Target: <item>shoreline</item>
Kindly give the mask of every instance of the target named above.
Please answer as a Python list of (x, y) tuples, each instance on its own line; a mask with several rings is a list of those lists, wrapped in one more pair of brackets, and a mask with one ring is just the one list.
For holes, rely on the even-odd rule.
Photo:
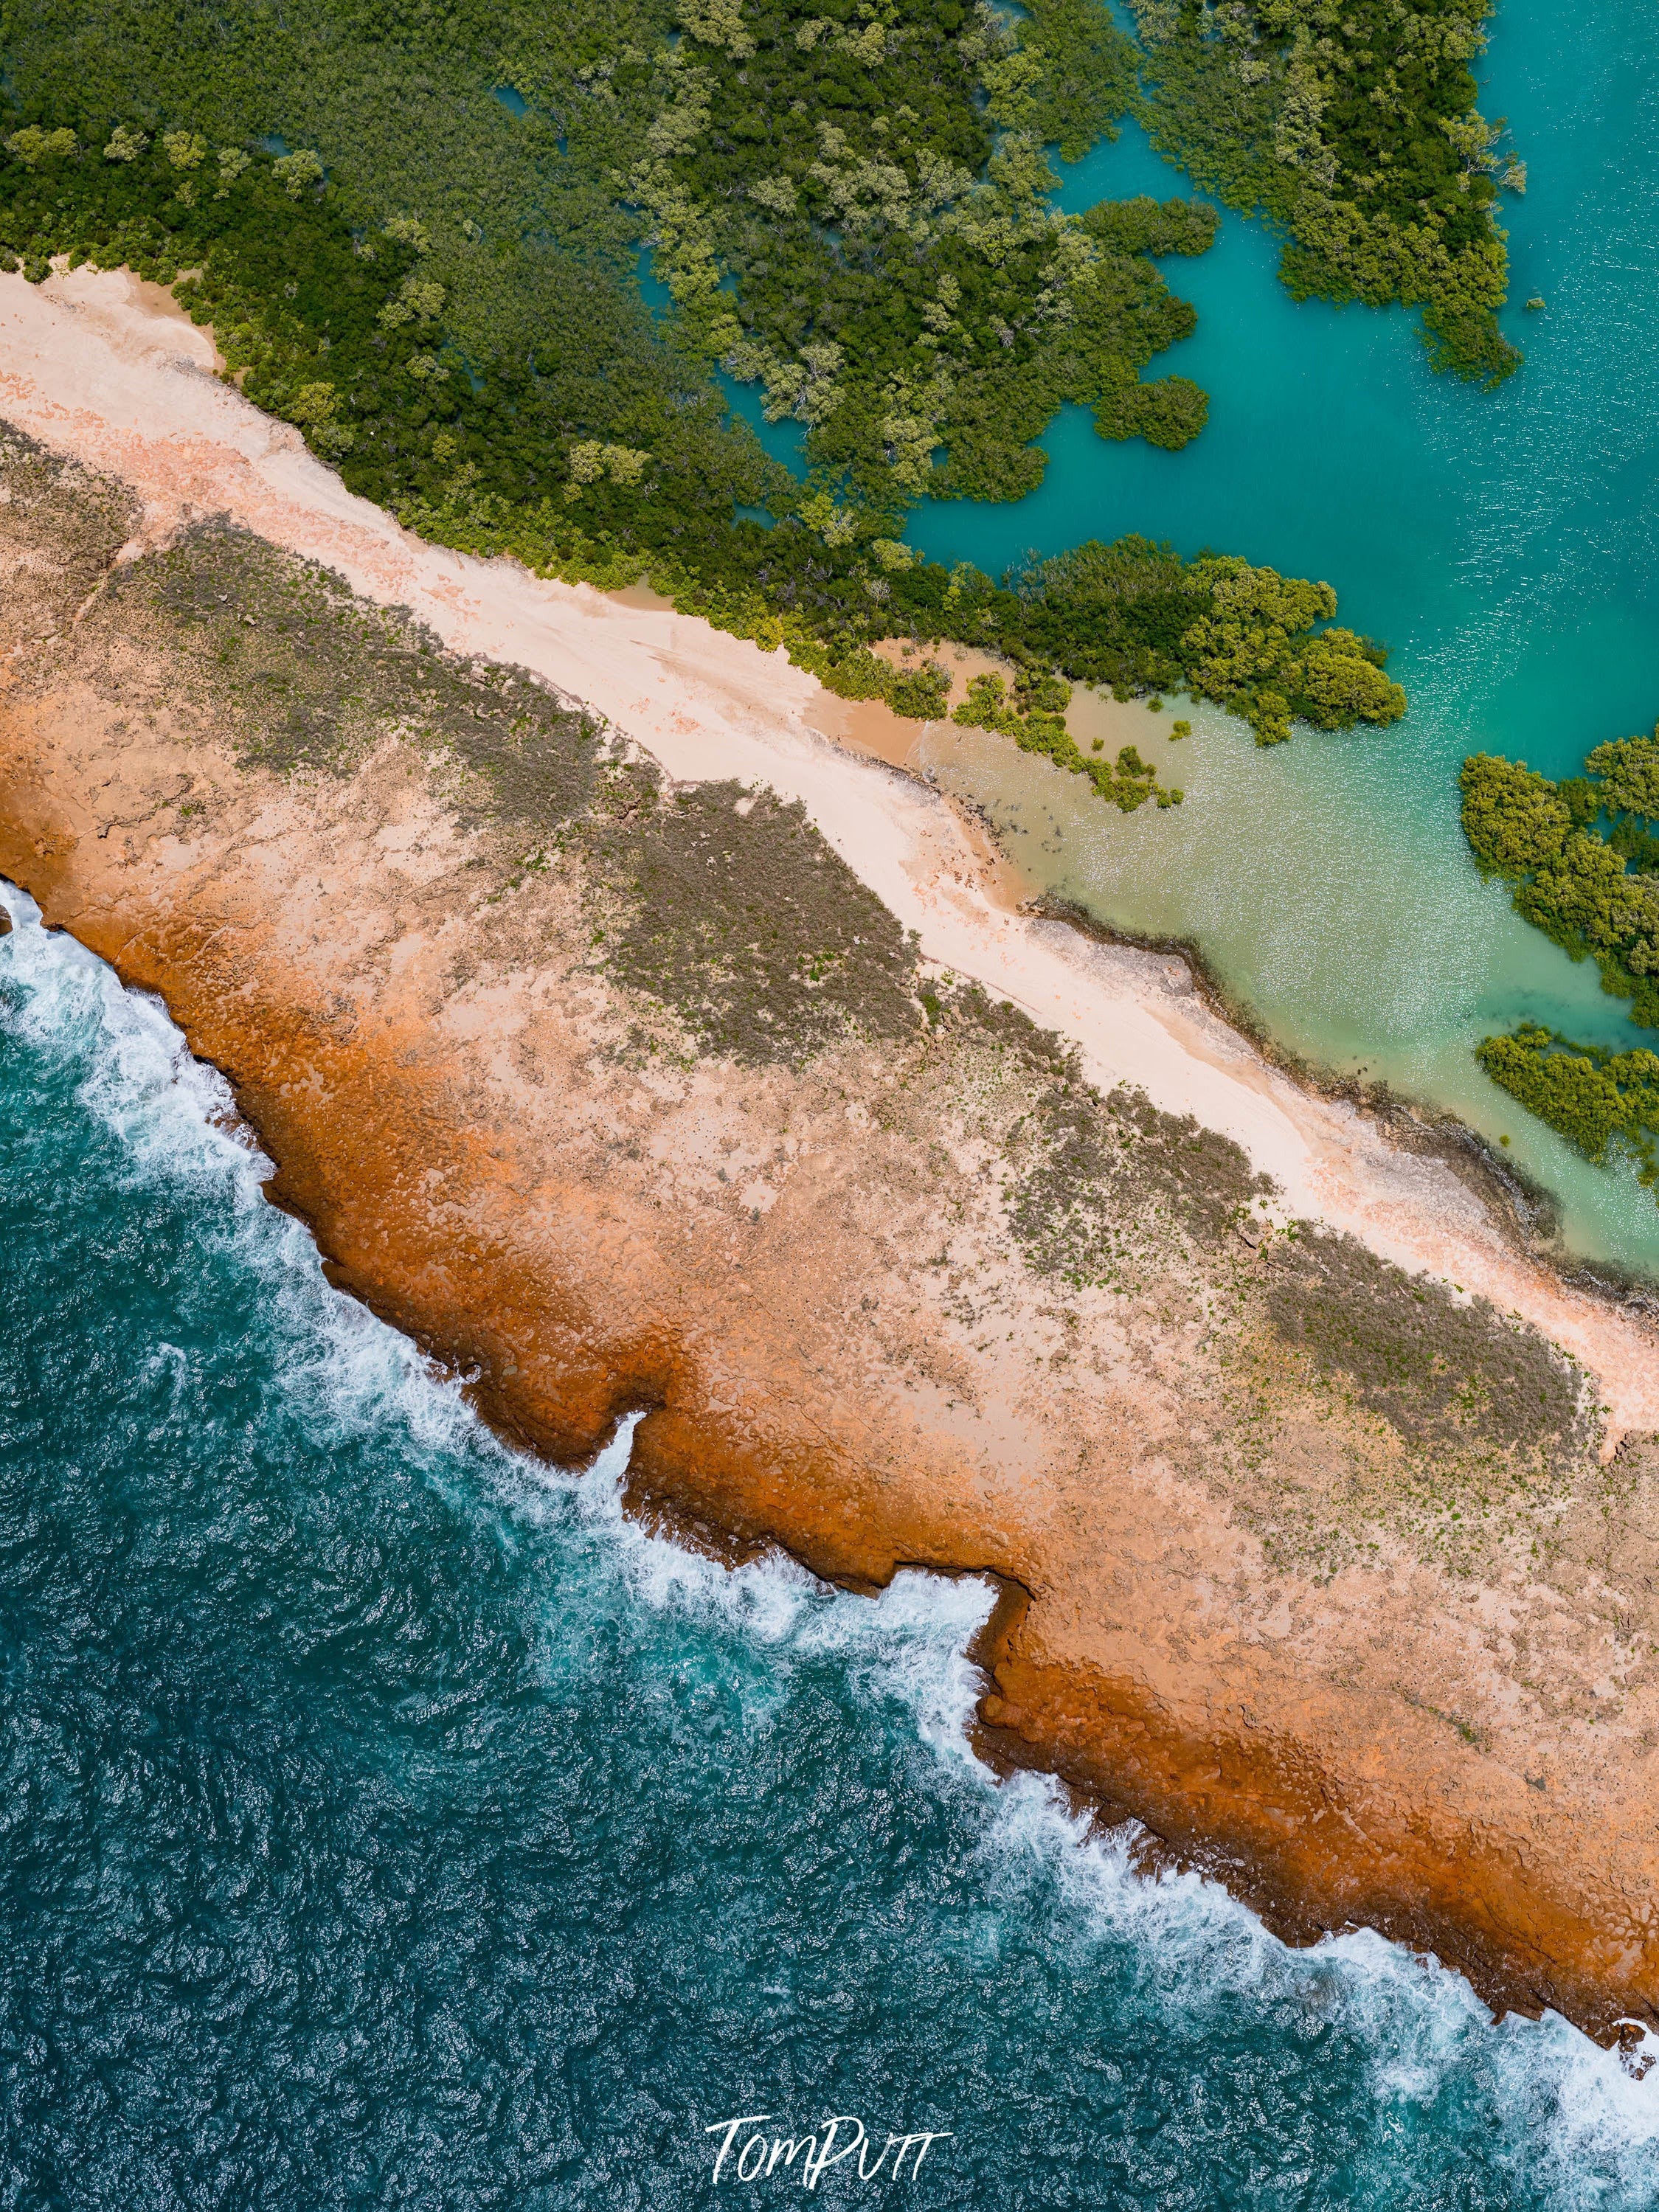
[[(728, 1544), (776, 1543), (829, 1578), (868, 1589), (904, 1565), (995, 1575), (1003, 1593), (984, 1651), (987, 1743), (1141, 1820), (1181, 1863), (1204, 1864), (1304, 1930), (1360, 1919), (1461, 1966), (1499, 2002), (1553, 2005), (1603, 2030), (1638, 2003), (1659, 2018), (1659, 1957), (1614, 1899), (1646, 1856), (1648, 1687), (1633, 1674), (1619, 1776), (1598, 1781), (1602, 1742), (1568, 1698), (1560, 1722), (1521, 1711), (1532, 1662), (1490, 1654), (1452, 1579), (1402, 1553), (1329, 1571), (1273, 1564), (1249, 1519), (1223, 1505), (1189, 1404), (1203, 1334), (1135, 1334), (1104, 1295), (1023, 1284), (998, 1256), (982, 1146), (963, 1136), (950, 1170), (929, 1166), (954, 1091), (950, 1036), (876, 1054), (836, 1075), (646, 1070), (591, 1053), (599, 985), (574, 953), (552, 886), (514, 890), (477, 986), (481, 853), (374, 755), (349, 787), (262, 784), (185, 731), (132, 735), (90, 696), (66, 691), (19, 711), (6, 869), (132, 983), (160, 991), (198, 1055), (221, 1067), (280, 1172), (268, 1194), (310, 1224), (331, 1279), (462, 1371), (491, 1425), (564, 1462), (582, 1457), (621, 1411), (646, 1404), (629, 1505)], [(1304, 1092), (1152, 954), (1085, 939), (1071, 922), (1012, 910), (944, 796), (816, 732), (812, 678), (697, 623), (424, 547), (343, 490), (286, 432), (211, 380), (200, 346), (110, 301), (121, 352), (55, 295), (0, 279), (0, 416), (134, 487), (146, 511), (135, 558), (185, 522), (225, 512), (265, 539), (340, 568), (370, 601), (410, 605), (459, 652), (530, 666), (606, 714), (684, 791), (727, 778), (801, 804), (828, 848), (921, 943), (927, 975), (974, 980), (1070, 1042), (1097, 1091), (1138, 1082), (1158, 1109), (1220, 1131), (1281, 1185), (1280, 1212), (1321, 1215), (1385, 1260), (1481, 1292), (1578, 1353), (1609, 1407), (1606, 1445), (1659, 1431), (1659, 1364), (1646, 1321), (1561, 1283), (1510, 1239), (1449, 1165), (1399, 1148), (1350, 1101)], [(981, 1224), (958, 1290), (928, 1275), (924, 1240), (958, 1218)], [(201, 829), (138, 802), (184, 759), (208, 796)], [(1008, 1304), (1012, 1353), (951, 1318), (968, 1294)], [(1215, 1265), (1252, 1297), (1260, 1260), (1236, 1238)], [(395, 894), (390, 968), (358, 953)], [(1330, 1416), (1345, 1451), (1381, 1450), (1340, 1409)], [(1386, 1600), (1395, 1642), (1375, 1652), (1369, 1635)], [(879, 1293), (880, 1321), (858, 1321), (860, 1287)]]
[[(236, 412), (247, 420), (225, 441), (246, 469), (251, 445), (266, 449), (257, 459), (268, 465), (256, 473), (276, 480), (272, 488), (288, 495), (280, 520), (287, 523), (291, 550), (327, 561), (331, 552), (346, 555), (343, 569), (355, 587), (388, 604), (382, 580), (368, 569), (375, 550), (385, 554), (388, 540), (417, 553), (406, 569), (412, 572), (422, 556), (426, 568), (451, 571), (450, 576), (428, 586), (426, 605), (416, 599), (416, 611), (437, 629), (447, 643), (463, 653), (524, 642), (513, 638), (509, 623), (513, 616), (545, 611), (549, 601), (571, 607), (589, 620), (579, 626), (592, 629), (592, 612), (599, 611), (600, 622), (611, 611), (646, 617), (658, 632), (702, 634), (702, 651), (682, 654), (665, 652), (659, 635), (640, 639), (648, 656), (671, 672), (667, 677), (658, 674), (659, 687), (690, 676), (701, 695), (699, 720), (703, 726), (695, 737), (687, 727), (688, 716), (671, 700), (666, 725), (651, 710), (657, 702), (643, 699), (649, 719), (627, 720), (613, 709), (619, 702), (596, 696), (602, 687), (570, 681), (565, 687), (625, 728), (660, 761), (671, 776), (695, 781), (710, 774), (758, 772), (786, 795), (801, 799), (819, 819), (818, 793), (808, 776), (787, 774), (803, 764), (774, 746), (755, 747), (750, 730), (741, 734), (752, 741), (740, 747), (697, 742), (707, 731), (710, 691), (721, 708), (765, 711), (772, 704), (757, 684), (781, 695), (779, 703), (794, 730), (819, 738), (854, 758), (875, 759), (956, 817), (960, 842), (972, 845), (962, 818), (966, 811), (893, 756), (901, 746), (912, 750), (917, 742), (918, 726), (902, 720), (879, 702), (848, 703), (824, 692), (811, 676), (791, 667), (783, 654), (767, 655), (744, 642), (710, 630), (696, 618), (675, 614), (656, 592), (633, 586), (630, 590), (605, 596), (589, 587), (565, 586), (535, 579), (510, 559), (487, 562), (427, 546), (415, 539), (391, 518), (345, 492), (337, 481), (307, 453), (297, 431), (262, 416), (238, 395), (232, 399)], [(149, 382), (153, 394), (170, 368), (175, 377), (182, 366), (193, 382), (199, 376), (215, 377), (214, 366), (220, 359), (210, 332), (199, 329), (156, 288), (123, 272), (94, 272), (87, 269), (49, 278), (43, 287), (28, 287), (21, 277), (0, 277), (0, 303), (16, 302), (21, 295), (48, 309), (46, 318), (27, 317), (37, 325), (30, 336), (38, 347), (40, 319), (58, 326), (47, 334), (46, 359), (52, 359), (52, 338), (61, 348), (71, 315), (77, 323), (88, 313), (95, 344), (111, 347), (115, 360), (88, 380), (88, 398), (109, 388), (108, 368), (118, 362), (124, 368), (149, 370)], [(1306, 1211), (1339, 1222), (1401, 1265), (1457, 1273), (1401, 1238), (1379, 1239), (1354, 1207), (1332, 1204), (1332, 1194), (1322, 1189), (1297, 1190), (1291, 1156), (1282, 1135), (1278, 1145), (1267, 1147), (1255, 1115), (1218, 1115), (1216, 1091), (1206, 1085), (1206, 1096), (1181, 1095), (1183, 1087), (1178, 1076), (1170, 1097), (1160, 1101), (1177, 1110), (1194, 1110), (1212, 1126), (1223, 1127), (1285, 1184), (1292, 1203), (1305, 1203)], [(1228, 1041), (1242, 1042), (1248, 1054), (1270, 1068), (1311, 1104), (1346, 1103), (1367, 1110), (1372, 1103), (1371, 1089), (1361, 1089), (1345, 1079), (1322, 1080), (1321, 1073), (1277, 1043), (1247, 1008), (1221, 990), (1206, 969), (1198, 949), (1185, 945), (1171, 948), (1204, 980), (1200, 997), (1216, 1018), (1215, 1025)], [(101, 437), (88, 434), (84, 413), (80, 434), (63, 435), (66, 410), (46, 396), (38, 378), (26, 380), (5, 374), (3, 364), (15, 355), (13, 331), (8, 325), (5, 307), (0, 304), (0, 406), (10, 399), (11, 420), (94, 466)], [(981, 915), (994, 917), (994, 927), (1024, 912), (1062, 920), (1061, 905), (1043, 896), (1017, 907), (996, 898), (1000, 873), (1006, 882), (1017, 866), (981, 824), (987, 850), (980, 854), (944, 852), (941, 875), (953, 867), (959, 882), (972, 870), (980, 878), (972, 887)], [(152, 520), (146, 526), (146, 537), (166, 530), (172, 507), (173, 526), (213, 510), (212, 505), (180, 497), (167, 478), (170, 472), (155, 468), (154, 447), (178, 431), (169, 423), (155, 440), (145, 441), (152, 450), (149, 471), (126, 471), (127, 477), (151, 501)], [(1601, 1279), (1588, 1266), (1576, 1268), (1567, 1257), (1528, 1240), (1516, 1253), (1532, 1268), (1542, 1268), (1559, 1278), (1565, 1290), (1605, 1296)], [(1080, 910), (1064, 913), (1067, 927), (1087, 941), (1138, 951), (1148, 951), (1129, 933), (1099, 924)], [(491, 617), (486, 613), (486, 625), (498, 634), (479, 641), (479, 623), (466, 605), (467, 586), (482, 599), (488, 591), (488, 582), (511, 579), (510, 605)], [(878, 723), (890, 733), (893, 747), (875, 747), (849, 732), (845, 737), (830, 734), (830, 727), (848, 719)], [(1173, 1036), (1181, 1059), (1188, 1063), (1204, 1060), (1215, 1038)], [(1040, 1009), (1018, 990), (985, 973), (977, 979), (1005, 993), (1039, 1019), (1055, 1020), (1048, 1007)], [(376, 525), (371, 534), (381, 541), (380, 547), (351, 545), (345, 542), (351, 521), (360, 526), (371, 516)], [(1644, 1396), (1644, 1413), (1627, 1425), (1659, 1428), (1659, 1382)], [(820, 819), (827, 833), (846, 858), (854, 839), (844, 819)], [(892, 904), (895, 871), (890, 850), (882, 857), (889, 863), (868, 880)], [(1079, 1024), (1060, 1018), (1056, 1025), (1075, 1042), (1085, 1043)], [(258, 530), (259, 518), (240, 511), (242, 503), (228, 505), (228, 512)], [(1514, 1303), (1527, 1311), (1529, 1301), (1504, 1298), (1497, 1286), (1484, 1285), (1501, 1303)], [(1158, 1086), (1136, 1066), (1133, 1075), (1159, 1098)], [(294, 500), (294, 477), (307, 479), (300, 503)], [(559, 643), (573, 642), (570, 623), (561, 623)], [(305, 532), (294, 507), (302, 502), (301, 512), (312, 528)], [(720, 717), (729, 723), (722, 735), (736, 736), (729, 712)], [(1464, 1256), (1464, 1276), (1480, 1272)], [(1506, 1231), (1510, 1224), (1503, 1218), (1507, 1207), (1493, 1218)], [(306, 544), (302, 536), (322, 538), (323, 544)], [(188, 417), (202, 410), (173, 410)], [(523, 657), (501, 650), (492, 657)], [(1237, 1084), (1226, 1086), (1237, 1104)], [(54, 441), (51, 428), (55, 419), (60, 435)], [(1386, 1136), (1386, 1122), (1379, 1116), (1377, 1126)], [(1420, 1127), (1407, 1103), (1406, 1113)], [(264, 518), (268, 523), (278, 523), (276, 514)], [(930, 841), (948, 847), (949, 838)], [(135, 419), (145, 410), (131, 408)], [(959, 944), (946, 948), (960, 954)], [(965, 963), (964, 972), (975, 972)]]
[(1612, 1304), (1659, 1316), (1659, 1278), (1589, 1262), (1559, 1243), (1559, 1201), (1453, 1112), (1437, 1109), (1382, 1081), (1373, 1083), (1322, 1066), (1279, 1041), (1247, 1002), (1227, 991), (1199, 943), (1182, 936), (1147, 934), (1102, 921), (1079, 903), (1044, 892), (1023, 902), (1018, 910), (1060, 919), (1094, 942), (1179, 958), (1190, 971), (1194, 989), (1214, 1014), (1311, 1097), (1350, 1103), (1371, 1120), (1402, 1149), (1435, 1157), (1470, 1183), (1498, 1222), (1510, 1231), (1517, 1255), (1550, 1269), (1564, 1284)]

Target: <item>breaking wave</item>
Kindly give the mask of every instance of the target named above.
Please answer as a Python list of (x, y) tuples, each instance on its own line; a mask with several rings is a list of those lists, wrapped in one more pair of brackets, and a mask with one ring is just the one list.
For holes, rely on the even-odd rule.
[[(993, 1602), (987, 1584), (905, 1572), (875, 1601), (834, 1590), (782, 1558), (728, 1571), (627, 1521), (621, 1506), (632, 1420), (584, 1472), (556, 1471), (508, 1450), (474, 1419), (459, 1382), (324, 1280), (311, 1238), (262, 1199), (270, 1166), (166, 1014), (0, 886), (14, 928), (0, 943), (0, 1206), (9, 1252), (0, 1370), (0, 1627), (8, 1690), (0, 1996), (6, 2203), (690, 2207), (711, 2187), (710, 2124), (751, 2110), (807, 2130), (832, 2112), (945, 2135), (910, 2192), (927, 2205), (1624, 2207), (1659, 2203), (1659, 2043), (1607, 2053), (1559, 2019), (1492, 2021), (1461, 1977), (1363, 1931), (1291, 1950), (1213, 1881), (1137, 1870), (1127, 1836), (1100, 1834), (1038, 1777), (996, 1784), (968, 1741), (976, 1680), (965, 1651)], [(822, 2193), (868, 2194), (839, 2167)]]

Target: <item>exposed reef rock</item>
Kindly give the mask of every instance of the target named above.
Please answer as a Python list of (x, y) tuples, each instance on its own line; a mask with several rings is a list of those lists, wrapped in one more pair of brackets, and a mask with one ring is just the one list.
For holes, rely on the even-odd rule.
[(160, 993), (198, 1054), (223, 1069), (278, 1171), (270, 1194), (312, 1224), (331, 1277), (462, 1372), (486, 1418), (533, 1449), (576, 1461), (639, 1406), (631, 1502), (726, 1554), (779, 1542), (823, 1573), (871, 1588), (908, 1563), (996, 1577), (1002, 1599), (982, 1640), (984, 1744), (1000, 1760), (1048, 1767), (1237, 1885), (1293, 1936), (1364, 1921), (1463, 1966), (1494, 2002), (1559, 2008), (1593, 2027), (1659, 2011), (1653, 1803), (1659, 1664), (1659, 1455), (1638, 1436), (1601, 1464), (1600, 1398), (1584, 1372), (1529, 1324), (1288, 1210), (1237, 1142), (1086, 1076), (1071, 1044), (935, 965), (796, 804), (728, 779), (678, 786), (629, 738), (525, 670), (454, 657), (415, 623), (226, 522), (146, 546), (134, 501), (15, 434), (0, 448), (0, 867), (133, 985)]

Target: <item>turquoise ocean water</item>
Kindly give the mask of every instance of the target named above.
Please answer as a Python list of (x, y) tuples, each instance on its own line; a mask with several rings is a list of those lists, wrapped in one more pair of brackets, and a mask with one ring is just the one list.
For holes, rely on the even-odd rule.
[[(1151, 372), (1189, 374), (1212, 395), (1208, 428), (1182, 454), (1101, 442), (1084, 410), (1067, 410), (1041, 441), (1051, 464), (1040, 491), (1014, 506), (935, 505), (915, 517), (908, 537), (932, 556), (1000, 572), (1025, 556), (1136, 530), (1194, 553), (1209, 545), (1334, 583), (1350, 625), (1387, 641), (1413, 709), (1392, 731), (1297, 736), (1267, 755), (1228, 716), (1181, 706), (1198, 726), (1193, 740), (1151, 749), (1163, 774), (1187, 792), (1180, 811), (1117, 817), (1072, 779), (995, 741), (936, 730), (925, 748), (941, 777), (984, 803), (1030, 872), (1119, 927), (1195, 939), (1225, 982), (1284, 1041), (1320, 1064), (1384, 1079), (1498, 1138), (1561, 1201), (1565, 1237), (1578, 1253), (1659, 1275), (1659, 1209), (1633, 1179), (1588, 1166), (1488, 1082), (1471, 1056), (1480, 1037), (1527, 1016), (1593, 1042), (1648, 1043), (1598, 981), (1513, 916), (1502, 887), (1480, 884), (1457, 829), (1456, 768), (1471, 750), (1502, 750), (1553, 774), (1576, 771), (1588, 748), (1659, 720), (1659, 10), (1595, 0), (1565, 15), (1528, 0), (1501, 0), (1481, 74), (1485, 113), (1507, 117), (1530, 174), (1525, 198), (1504, 198), (1513, 275), (1506, 326), (1528, 355), (1522, 371), (1493, 395), (1431, 375), (1411, 315), (1294, 304), (1276, 281), (1276, 240), (1231, 210), (1209, 255), (1164, 264), (1167, 280), (1199, 310), (1199, 330)], [(1133, 125), (1066, 173), (1060, 204), (1191, 188)]]
[[(228, 1096), (165, 1018), (7, 891), (18, 925), (0, 945), (0, 2203), (15, 2208), (404, 2208), (675, 2212), (734, 2197), (974, 2208), (1603, 2208), (1659, 2204), (1659, 2087), (1558, 2021), (1491, 2022), (1461, 1979), (1363, 1933), (1291, 1953), (1212, 1885), (1136, 1877), (1118, 1844), (1088, 1837), (1034, 1777), (998, 1789), (964, 1744), (974, 1684), (962, 1653), (989, 1594), (908, 1575), (877, 1603), (830, 1591), (783, 1562), (729, 1574), (626, 1525), (617, 1502), (627, 1435), (579, 1479), (501, 1448), (408, 1344), (326, 1286), (308, 1236), (262, 1200), (263, 1162), (225, 1127)], [(937, 2134), (921, 2173), (713, 2179), (721, 2124), (750, 2113), (737, 2155), (857, 2116), (884, 2154), (889, 2135)]]

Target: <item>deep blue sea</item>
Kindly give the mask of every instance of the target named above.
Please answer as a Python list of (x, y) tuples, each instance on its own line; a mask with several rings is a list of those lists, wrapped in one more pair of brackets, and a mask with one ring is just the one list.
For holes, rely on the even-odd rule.
[[(904, 1576), (877, 1602), (832, 1591), (781, 1561), (729, 1573), (626, 1524), (618, 1504), (626, 1433), (584, 1474), (553, 1471), (504, 1449), (409, 1344), (326, 1285), (308, 1234), (264, 1201), (264, 1161), (236, 1132), (222, 1083), (191, 1061), (166, 1015), (6, 890), (17, 926), (0, 944), (0, 2206), (82, 2212), (373, 2207), (670, 2212), (732, 2200), (975, 2208), (1606, 2207), (1659, 2204), (1659, 2069), (1641, 2079), (1558, 2020), (1492, 2022), (1461, 1979), (1364, 1933), (1291, 1952), (1212, 1884), (1136, 1875), (1120, 1842), (1090, 1836), (1034, 1777), (997, 1787), (963, 1740), (975, 1686), (963, 1651), (989, 1599), (980, 1586)], [(897, 2179), (889, 2137), (913, 2137)]]
[[(989, 1592), (909, 1575), (875, 1603), (830, 1590), (784, 1561), (728, 1573), (623, 1522), (624, 1431), (592, 1470), (562, 1474), (505, 1450), (410, 1346), (326, 1285), (307, 1234), (264, 1201), (265, 1166), (164, 1015), (6, 892), (17, 926), (0, 948), (0, 2209), (319, 2212), (335, 2207), (636, 2212), (795, 2198), (972, 2209), (1659, 2208), (1659, 2039), (1626, 2063), (1557, 2020), (1492, 2021), (1460, 1978), (1364, 1933), (1290, 1952), (1212, 1884), (1133, 1873), (1122, 1840), (1090, 1834), (1035, 1777), (997, 1786), (964, 1740), (975, 1686), (963, 1655)], [(1481, 1085), (1468, 1044), (1521, 1011), (1611, 1039), (1620, 1014), (1472, 875), (1455, 829), (1455, 762), (1486, 743), (1557, 769), (1659, 714), (1654, 422), (1659, 416), (1659, 14), (1596, 0), (1571, 16), (1506, 0), (1490, 58), (1488, 106), (1510, 113), (1533, 186), (1510, 214), (1528, 369), (1492, 398), (1429, 378), (1406, 318), (1293, 307), (1274, 283), (1273, 240), (1231, 214), (1211, 257), (1168, 270), (1204, 320), (1169, 362), (1211, 389), (1211, 428), (1182, 456), (1102, 445), (1074, 415), (1049, 434), (1050, 482), (1021, 507), (924, 513), (916, 542), (988, 566), (1133, 527), (1330, 577), (1356, 625), (1389, 636), (1414, 709), (1397, 732), (1297, 742), (1267, 758), (1220, 715), (1158, 763), (1188, 788), (1179, 816), (1109, 817), (1006, 745), (939, 752), (1059, 882), (1118, 921), (1190, 933), (1291, 1042), (1456, 1106), (1560, 1189), (1580, 1249), (1650, 1265), (1659, 1255), (1652, 1200), (1577, 1164)], [(1066, 203), (1180, 185), (1132, 130), (1066, 181)]]

